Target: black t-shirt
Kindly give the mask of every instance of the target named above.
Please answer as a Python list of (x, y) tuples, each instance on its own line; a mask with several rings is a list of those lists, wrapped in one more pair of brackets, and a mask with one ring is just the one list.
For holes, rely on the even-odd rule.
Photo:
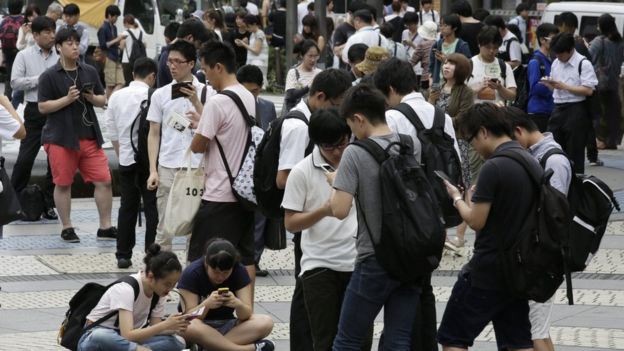
[[(485, 226), (476, 235), (473, 257), (465, 268), (471, 270), (472, 284), (479, 288), (491, 290), (501, 290), (503, 287), (497, 263), (499, 240), (504, 240), (504, 243), (510, 243), (517, 235), (530, 212), (535, 196), (536, 189), (529, 175), (519, 163), (507, 157), (491, 157), (483, 165), (478, 180), (475, 193), (472, 198), (472, 202), (479, 203), (490, 202), (491, 206)], [(493, 156), (504, 150), (512, 150), (519, 153), (529, 161), (536, 169), (540, 167), (536, 160), (515, 141), (510, 141), (499, 146), (495, 151)]]
[(248, 32), (241, 33), (238, 29), (232, 30), (232, 36), (228, 39), (231, 39), (231, 43), (235, 51), (237, 64), (237, 67), (240, 67), (246, 64), (247, 58), (247, 49), (244, 47), (240, 47), (235, 44), (235, 40), (238, 39), (244, 40), (246, 38), (249, 40), (251, 34)]
[(287, 25), (286, 24), (287, 18), (287, 14), (286, 10), (274, 10), (269, 15), (269, 20), (273, 26), (273, 34), (282, 37), (280, 38), (285, 38)]
[[(210, 281), (204, 263), (203, 257), (192, 262), (183, 272), (178, 283), (178, 288), (187, 290), (199, 296), (201, 302), (214, 291), (226, 286), (233, 293), (249, 285), (251, 281), (245, 267), (240, 263), (235, 266), (230, 276), (221, 284), (215, 287)], [(225, 320), (234, 318), (234, 309), (227, 307), (221, 307), (221, 308), (209, 311), (206, 317), (207, 320)]]
[(356, 31), (354, 27), (350, 24), (348, 22), (344, 22), (341, 24), (335, 29), (333, 37), (334, 46), (340, 46), (346, 43), (349, 37), (355, 33)]
[(474, 56), (479, 53), (479, 49), (477, 37), (480, 31), (484, 25), (480, 22), (476, 23), (462, 23), (461, 29), (459, 33), (459, 38), (460, 38), (468, 43), (471, 52)]

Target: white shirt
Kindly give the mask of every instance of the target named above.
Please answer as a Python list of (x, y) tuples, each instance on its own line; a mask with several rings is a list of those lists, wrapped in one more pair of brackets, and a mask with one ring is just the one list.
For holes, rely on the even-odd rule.
[[(309, 228), (302, 231), (301, 240), (301, 247), (303, 254), (301, 260), (301, 275), (305, 272), (317, 268), (326, 268), (341, 272), (349, 272), (353, 271), (357, 253), (355, 245), (358, 225), (356, 205), (352, 205), (347, 217), (343, 220), (339, 220), (333, 217), (325, 217)], [(282, 207), (295, 212), (311, 212), (323, 206), (331, 196), (332, 189), (327, 182), (325, 174), (319, 165), (327, 163), (323, 158), (318, 148), (314, 148), (313, 152), (295, 166), (291, 171), (288, 178), (285, 190)]]
[[(305, 151), (310, 141), (308, 133), (308, 126), (301, 120), (294, 118), (285, 119), (282, 125), (280, 147), (280, 153), (279, 157), (278, 170), (290, 170), (305, 157)], [(309, 121), (312, 114), (304, 98), (291, 110), (296, 110), (302, 112)]]
[(259, 11), (258, 6), (250, 1), (249, 1), (246, 6), (246, 9), (248, 13), (255, 16), (259, 15)]
[(130, 166), (135, 164), (134, 153), (131, 142), (133, 140), (137, 146), (138, 135), (136, 132), (138, 128), (138, 122), (135, 127), (135, 134), (131, 136), (131, 127), (137, 116), (139, 114), (141, 102), (147, 99), (149, 86), (143, 82), (133, 81), (126, 87), (114, 92), (109, 98), (108, 107), (105, 111), (105, 115), (107, 130), (110, 140), (119, 142), (119, 165), (124, 166)]
[(510, 51), (509, 55), (510, 57), (510, 61), (515, 61), (522, 62), (522, 49), (518, 39), (512, 32), (508, 30), (506, 35), (503, 37), (503, 41), (499, 49), (499, 53), (505, 53), (507, 50), (507, 42), (515, 38), (510, 44)]
[[(185, 155), (190, 146), (195, 131), (188, 128), (183, 132), (179, 132), (167, 124), (173, 112), (183, 117), (187, 117), (186, 113), (195, 109), (187, 98), (178, 98), (171, 101), (172, 85), (178, 82), (174, 81), (158, 89), (152, 94), (149, 111), (147, 117), (148, 121), (161, 124), (162, 130), (160, 145), (159, 160), (159, 165), (168, 168), (175, 168), (186, 167), (187, 165), (184, 161)], [(202, 90), (205, 85), (200, 83), (197, 78), (193, 76), (193, 86), (195, 87), (198, 98), (201, 98), (201, 94)], [(197, 168), (203, 155), (201, 154), (193, 154), (192, 159), (192, 167)], [(213, 88), (207, 85), (207, 99), (216, 93)]]
[[(484, 102), (504, 102), (504, 100), (496, 90), (495, 95), (495, 100), (483, 100), (478, 98), (478, 90), (485, 78), (496, 78), (502, 81), (502, 77), (498, 58), (495, 58), (493, 62), (489, 63), (486, 63), (482, 61), (479, 55), (476, 55), (471, 58), (473, 68), (472, 75), (467, 82), (467, 84), (475, 93), (475, 103)], [(517, 87), (511, 66), (505, 62), (506, 72), (506, 78), (504, 84), (505, 88), (515, 88)]]
[(522, 16), (518, 15), (510, 20), (508, 23), (517, 25), (521, 33), (523, 41), (526, 41), (527, 35), (527, 22)]
[[(427, 130), (433, 126), (435, 107), (426, 101), (421, 93), (413, 92), (402, 98), (401, 103), (407, 103), (416, 113), (424, 126)], [(414, 141), (415, 145), (420, 144), (416, 129), (409, 119), (400, 112), (389, 108), (386, 112), (386, 121), (389, 127), (393, 132), (410, 135)], [(444, 132), (453, 139), (455, 148), (458, 156), (461, 155), (458, 145), (451, 117), (447, 114), (445, 114)]]
[[(140, 28), (131, 28), (133, 29), (128, 29), (123, 32), (126, 34), (125, 43), (125, 49), (122, 50), (122, 63), (130, 63), (129, 58), (132, 53), (133, 40), (129, 33), (131, 32), (138, 41), (142, 31)], [(145, 34), (143, 34), (141, 42), (145, 43)]]
[(247, 59), (246, 64), (252, 64), (258, 66), (268, 66), (268, 45), (265, 34), (262, 30), (258, 29), (257, 31), (250, 34), (249, 42), (249, 46), (253, 48), (256, 46), (257, 41), (261, 41), (261, 50), (259, 54), (255, 54), (250, 50), (248, 50), (247, 55)]
[(297, 21), (297, 32), (302, 34), (303, 28), (302, 20), (309, 12), (307, 8), (310, 3), (314, 1), (312, 0), (305, 0), (303, 1), (297, 5), (297, 14), (298, 12)]
[[(0, 139), (1, 139), (6, 139), (8, 140), (13, 139), (14, 134), (20, 129), (20, 125), (10, 114), (4, 107), (0, 106)], [(0, 141), (0, 156), (2, 149), (2, 144), (1, 140)]]
[[(314, 67), (312, 71), (306, 71), (299, 66), (289, 70), (287, 74), (285, 86), (285, 91), (292, 89), (299, 89), (308, 86), (310, 86), (315, 76), (322, 71), (320, 68)], [(297, 79), (297, 74), (296, 69), (299, 73), (299, 77)]]
[(420, 24), (422, 24), (428, 21), (434, 22), (435, 23), (439, 25), (440, 20), (440, 16), (438, 12), (432, 9), (431, 11), (427, 12), (421, 10), (419, 13)]
[(366, 44), (369, 48), (373, 46), (380, 46), (386, 48), (388, 47), (387, 40), (384, 36), (377, 32), (373, 26), (367, 26), (362, 28), (357, 31), (348, 39), (342, 52), (342, 58), (343, 62), (348, 63), (348, 52), (350, 47), (355, 44), (361, 43)]
[[(106, 291), (96, 306), (87, 317), (87, 320), (94, 322), (103, 317), (114, 310), (123, 310), (132, 312), (133, 316), (133, 329), (140, 328), (146, 324), (151, 304), (152, 296), (147, 296), (142, 285), (141, 272), (130, 275), (138, 281), (140, 290), (136, 302), (134, 299), (134, 290), (130, 284), (123, 282), (114, 285)], [(164, 314), (164, 309), (167, 298), (161, 298), (151, 314), (151, 318), (161, 318)], [(100, 326), (114, 329), (117, 318), (113, 317), (101, 323)]]
[[(556, 59), (551, 66), (551, 78), (556, 81), (559, 81), (572, 86), (584, 86), (594, 89), (598, 82), (593, 66), (589, 60), (585, 59), (582, 66), (581, 75), (579, 76), (578, 66), (585, 57), (575, 51), (568, 61), (564, 63)], [(566, 90), (554, 89), (553, 92), (554, 103), (567, 103), (585, 101), (586, 96), (573, 94)]]

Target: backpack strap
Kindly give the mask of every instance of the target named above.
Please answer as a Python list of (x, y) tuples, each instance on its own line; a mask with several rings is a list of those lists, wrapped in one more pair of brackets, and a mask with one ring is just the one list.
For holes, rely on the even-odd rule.
[(504, 82), (500, 82), (505, 86), (506, 80), (506, 64), (504, 60), (500, 58), (497, 58), (501, 72), (501, 77), (503, 81)]
[(435, 110), (433, 124), (431, 129), (436, 130), (444, 130), (445, 122), (445, 111), (442, 109), (435, 105), (434, 106)]
[(562, 150), (558, 148), (554, 147), (550, 149), (542, 156), (540, 160), (540, 164), (543, 169), (547, 168), (546, 167), (546, 163), (549, 158), (554, 155), (564, 155), (567, 159), (567, 154)]
[(131, 125), (130, 134), (131, 147), (132, 147), (134, 153), (138, 155), (138, 145), (135, 144), (133, 136), (135, 131), (135, 125), (138, 129), (138, 125), (140, 124), (140, 119), (144, 111), (150, 107), (151, 97), (155, 90), (154, 88), (149, 88), (148, 91), (147, 99), (143, 100), (140, 104), (140, 109), (138, 114), (135, 118)]
[(300, 73), (297, 68), (294, 68), (296, 79), (297, 83), (300, 79)]
[(378, 46), (381, 46), (382, 39), (381, 34), (378, 34)]
[[(249, 126), (257, 125), (254, 117), (250, 115), (240, 97), (234, 92), (230, 90), (222, 90), (217, 94), (221, 94), (227, 96), (232, 99), (240, 111), (244, 119)], [(204, 89), (201, 95), (205, 95)]]
[(503, 151), (499, 152), (492, 157), (505, 157), (511, 159), (515, 161), (522, 166), (526, 173), (528, 173), (537, 189), (542, 182), (542, 178), (543, 174), (539, 174), (536, 169), (530, 166), (527, 160), (518, 153), (514, 151), (508, 150)]
[[(116, 281), (107, 288), (107, 290), (113, 285), (120, 283), (126, 283), (132, 286), (134, 294), (134, 302), (138, 299), (140, 292), (140, 287), (138, 281), (134, 277), (130, 276), (124, 276)], [(159, 302), (160, 298), (154, 291), (150, 305), (150, 309), (147, 318), (147, 322), (148, 324), (153, 310)], [(118, 317), (115, 323), (115, 327), (117, 328), (119, 324), (119, 319)], [(118, 310), (114, 312), (118, 315)]]
[[(298, 110), (294, 109), (288, 112), (283, 118), (285, 119), (283, 120), (295, 118), (296, 119), (303, 121), (306, 125), (306, 127), (309, 123), (309, 122), (304, 113)], [(309, 155), (313, 150), (314, 146), (314, 144), (310, 141), (308, 145), (305, 150), (305, 156)]]
[(203, 106), (204, 103), (205, 104), (207, 97), (207, 85), (204, 84), (203, 88), (202, 89), (200, 100)]
[(376, 162), (380, 164), (388, 158), (388, 154), (386, 153), (385, 149), (381, 147), (378, 143), (369, 138), (365, 139), (353, 141), (353, 145), (359, 146), (365, 150), (374, 158)]
[(425, 129), (424, 125), (413, 108), (406, 103), (401, 103), (392, 109), (399, 112), (405, 116), (416, 129), (419, 132)]

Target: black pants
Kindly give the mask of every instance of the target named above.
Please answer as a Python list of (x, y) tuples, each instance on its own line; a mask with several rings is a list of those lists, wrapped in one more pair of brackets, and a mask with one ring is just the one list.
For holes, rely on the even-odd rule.
[(539, 131), (543, 133), (547, 131), (548, 127), (548, 123), (550, 116), (550, 114), (540, 113), (532, 113), (528, 115), (531, 120), (536, 124), (539, 130)]
[(125, 82), (125, 86), (128, 86), (133, 80), (133, 68), (131, 64), (129, 63), (122, 63), (122, 69)]
[(145, 249), (155, 241), (156, 232), (156, 228), (158, 224), (158, 215), (156, 201), (156, 191), (147, 190), (146, 183), (147, 177), (137, 170), (135, 166), (123, 166), (119, 165), (119, 183), (121, 196), (118, 217), (118, 225), (117, 250), (116, 255), (117, 259), (124, 258), (129, 260), (132, 256), (132, 251), (135, 245), (136, 235), (135, 228), (142, 198), (145, 217)]
[(584, 173), (585, 148), (588, 134), (588, 130), (593, 125), (585, 102), (577, 102), (579, 103), (557, 104), (551, 116), (548, 125), (548, 131), (552, 132), (556, 142), (560, 144), (574, 164), (572, 169), (576, 173)]
[[(21, 141), (18, 156), (12, 172), (11, 183), (17, 193), (21, 192), (29, 183), (34, 162), (41, 148), (41, 140), (42, 130), (46, 122), (46, 116), (39, 113), (38, 107), (38, 103), (28, 102), (25, 108), (24, 115), (24, 125), (27, 133), (25, 138)], [(45, 201), (48, 208), (54, 207), (53, 193), (54, 187), (49, 162), (47, 162), (47, 171), (43, 188)]]
[(417, 311), (412, 334), (412, 346), (411, 350), (416, 351), (438, 351), (437, 334), (437, 319), (435, 302), (436, 303), (432, 285), (431, 284), (431, 275), (423, 279), (422, 290), (420, 297), (420, 303)]
[(299, 277), (301, 270), (300, 262), (302, 257), (301, 242), (301, 233), (295, 233), (293, 238), (295, 262), (295, 274), (296, 280), (295, 287), (291, 303), (290, 318), (290, 351), (314, 351), (312, 337), (309, 320), (307, 314), (302, 283)]

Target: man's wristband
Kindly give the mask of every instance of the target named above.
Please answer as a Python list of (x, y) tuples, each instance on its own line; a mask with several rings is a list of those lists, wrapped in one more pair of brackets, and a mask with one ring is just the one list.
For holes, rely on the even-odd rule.
[(460, 196), (458, 196), (454, 198), (453, 201), (453, 206), (456, 207), (457, 207), (457, 202), (463, 199), (462, 198), (461, 196)]

